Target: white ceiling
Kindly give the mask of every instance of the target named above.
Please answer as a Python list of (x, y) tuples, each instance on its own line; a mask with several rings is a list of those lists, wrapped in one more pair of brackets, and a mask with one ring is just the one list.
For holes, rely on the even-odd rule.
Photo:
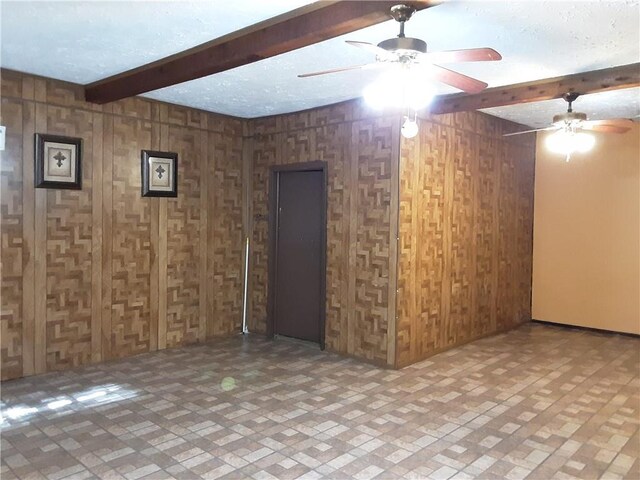
[[(1, 0), (0, 5), (1, 46), (0, 66), (7, 68), (78, 83), (85, 84), (183, 50), (310, 2), (306, 0), (265, 0), (153, 1), (115, 1), (43, 2)], [(451, 1), (418, 13), (407, 25), (406, 34), (425, 39), (431, 51), (492, 46), (504, 56), (501, 62), (452, 65), (454, 69), (486, 81), (491, 87), (640, 62), (640, 5), (638, 0), (592, 1), (505, 1)], [(391, 21), (237, 69), (145, 94), (151, 98), (241, 117), (256, 117), (299, 110), (359, 97), (364, 86), (375, 78), (375, 72), (357, 71), (304, 79), (298, 79), (296, 74), (373, 61), (370, 54), (345, 44), (344, 39), (376, 42), (397, 35), (397, 25)], [(575, 103), (576, 110), (585, 111), (591, 118), (634, 117), (640, 114), (640, 88), (584, 96)], [(554, 114), (564, 110), (563, 100), (487, 109), (491, 114), (536, 127), (546, 125)], [(438, 93), (455, 92), (453, 88), (438, 85)]]

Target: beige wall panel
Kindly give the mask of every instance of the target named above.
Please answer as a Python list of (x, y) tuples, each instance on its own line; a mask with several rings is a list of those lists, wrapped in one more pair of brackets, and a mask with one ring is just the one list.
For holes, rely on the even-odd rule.
[(636, 334), (640, 334), (640, 126), (636, 125), (626, 134), (597, 134), (594, 149), (586, 154), (576, 154), (569, 162), (545, 149), (545, 135), (539, 135), (537, 148), (535, 198), (535, 221), (533, 247), (533, 317), (538, 320)]

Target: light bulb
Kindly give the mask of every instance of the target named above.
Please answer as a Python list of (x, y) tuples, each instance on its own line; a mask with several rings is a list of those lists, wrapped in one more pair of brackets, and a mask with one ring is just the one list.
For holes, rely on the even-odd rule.
[(575, 135), (574, 140), (575, 150), (579, 152), (584, 153), (590, 151), (594, 147), (595, 143), (595, 138), (593, 135), (582, 132)]
[(595, 139), (593, 135), (582, 132), (577, 133), (575, 131), (563, 129), (548, 136), (546, 140), (546, 145), (548, 149), (555, 153), (569, 156), (574, 152), (585, 153), (592, 149), (595, 143)]
[(401, 128), (402, 135), (406, 138), (412, 138), (417, 135), (419, 130), (417, 122), (406, 117), (405, 116), (405, 120)]
[(434, 91), (425, 80), (416, 70), (412, 70), (406, 66), (400, 66), (382, 75), (364, 89), (363, 94), (366, 102), (372, 107), (376, 109), (381, 109), (386, 107), (409, 108), (413, 110), (419, 110), (429, 105), (435, 95)]
[(552, 152), (565, 155), (570, 152), (570, 133), (564, 130), (560, 130), (548, 136), (545, 143), (548, 149)]
[(388, 86), (383, 78), (381, 78), (366, 86), (363, 92), (363, 95), (368, 105), (375, 109), (383, 109), (388, 103), (387, 93), (388, 91)]
[(427, 107), (431, 102), (435, 94), (433, 89), (424, 80), (414, 73), (415, 74), (408, 74), (404, 80), (402, 94), (403, 96), (402, 107), (406, 107), (416, 111)]

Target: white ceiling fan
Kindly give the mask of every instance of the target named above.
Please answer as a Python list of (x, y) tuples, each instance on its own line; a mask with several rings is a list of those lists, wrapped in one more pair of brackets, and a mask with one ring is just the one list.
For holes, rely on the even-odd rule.
[(567, 112), (553, 116), (552, 125), (547, 127), (522, 131), (507, 134), (503, 136), (510, 136), (543, 131), (555, 131), (555, 133), (546, 138), (546, 143), (548, 148), (554, 152), (566, 155), (566, 161), (570, 160), (572, 154), (576, 152), (583, 153), (592, 149), (595, 143), (595, 138), (587, 132), (596, 132), (610, 134), (621, 134), (630, 130), (634, 123), (631, 119), (620, 118), (597, 120), (587, 120), (587, 114), (573, 111), (572, 104), (581, 94), (574, 92), (563, 94), (563, 98), (568, 104)]

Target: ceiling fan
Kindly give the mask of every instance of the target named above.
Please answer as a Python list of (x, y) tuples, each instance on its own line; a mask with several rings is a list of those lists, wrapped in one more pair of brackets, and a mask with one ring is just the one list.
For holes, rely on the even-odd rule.
[(366, 42), (354, 41), (345, 41), (350, 45), (364, 49), (376, 55), (376, 62), (367, 64), (334, 69), (298, 75), (298, 77), (303, 78), (352, 70), (381, 68), (392, 66), (398, 66), (407, 69), (420, 69), (429, 77), (468, 93), (477, 93), (487, 88), (487, 83), (478, 80), (435, 64), (477, 61), (496, 61), (502, 58), (498, 52), (490, 48), (480, 48), (434, 52), (427, 52), (427, 45), (425, 41), (417, 38), (406, 37), (404, 31), (405, 24), (416, 11), (413, 7), (406, 5), (394, 5), (390, 11), (391, 15), (400, 25), (400, 31), (397, 37), (384, 40), (377, 45)]
[(621, 134), (629, 131), (634, 123), (633, 120), (620, 118), (600, 120), (587, 120), (587, 114), (573, 111), (572, 104), (581, 94), (574, 92), (563, 94), (562, 98), (568, 103), (567, 112), (553, 116), (552, 125), (547, 127), (516, 132), (503, 135), (510, 136), (541, 131), (556, 131), (546, 139), (547, 147), (554, 152), (566, 155), (567, 162), (575, 151), (583, 153), (590, 150), (595, 143), (595, 139), (588, 131), (596, 132)]

